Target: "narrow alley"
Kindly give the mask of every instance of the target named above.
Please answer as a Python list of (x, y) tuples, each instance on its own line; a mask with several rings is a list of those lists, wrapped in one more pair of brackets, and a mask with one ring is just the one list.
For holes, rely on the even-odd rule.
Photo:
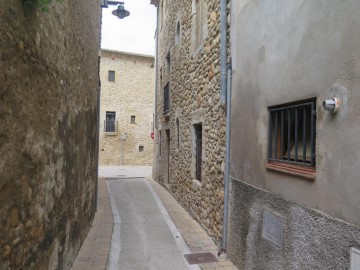
[[(163, 270), (172, 269), (177, 270), (187, 269), (194, 270), (198, 269), (225, 270), (236, 269), (229, 260), (216, 258), (218, 247), (196, 222), (175, 200), (164, 188), (151, 179), (151, 167), (137, 166), (130, 166), (122, 167), (110, 166), (106, 167), (102, 166), (99, 170), (99, 201), (98, 212), (94, 219), (93, 225), (71, 270), (88, 270), (103, 269), (114, 270), (121, 269), (138, 270), (142, 269)], [(184, 255), (189, 254), (201, 254), (210, 252), (214, 255), (210, 257), (210, 262), (206, 262), (207, 257), (198, 263), (188, 262)]]
[(123, 0), (0, 0), (0, 270), (360, 270), (360, 108), (360, 0)]

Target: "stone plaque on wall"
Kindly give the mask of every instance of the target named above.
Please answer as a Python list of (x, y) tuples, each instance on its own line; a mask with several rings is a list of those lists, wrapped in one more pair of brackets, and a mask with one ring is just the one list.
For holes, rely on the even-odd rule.
[(279, 248), (282, 248), (283, 242), (283, 223), (279, 218), (274, 215), (273, 215), (266, 211), (264, 211), (263, 216), (263, 220), (262, 237), (268, 240), (274, 244)]
[(360, 270), (360, 250), (353, 248), (351, 248), (351, 266), (350, 270)]

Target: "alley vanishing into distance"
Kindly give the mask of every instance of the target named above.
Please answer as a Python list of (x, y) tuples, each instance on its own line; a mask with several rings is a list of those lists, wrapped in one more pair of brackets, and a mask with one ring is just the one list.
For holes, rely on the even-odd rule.
[(113, 166), (109, 167), (101, 166), (99, 170), (99, 201), (98, 212), (88, 235), (71, 270), (102, 269), (116, 270), (121, 269), (138, 270), (142, 269), (161, 270), (171, 269), (178, 270), (214, 269), (225, 270), (237, 269), (227, 259), (218, 259), (214, 256), (207, 258), (203, 255), (196, 264), (193, 260), (188, 261), (185, 257), (193, 252), (198, 254), (211, 252), (215, 255), (219, 250), (213, 241), (164, 188), (151, 179), (151, 167), (130, 166), (122, 167)]
[(123, 0), (0, 0), (0, 270), (187, 270), (360, 270), (360, 0)]

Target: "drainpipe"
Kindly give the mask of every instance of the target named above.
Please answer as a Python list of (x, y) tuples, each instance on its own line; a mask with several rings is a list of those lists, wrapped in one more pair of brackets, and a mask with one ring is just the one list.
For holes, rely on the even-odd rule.
[(227, 77), (227, 0), (221, 0), (220, 5), (220, 20), (221, 18), (220, 27), (220, 62), (221, 68), (220, 89), (220, 98), (221, 106), (225, 109), (226, 103), (226, 99)]
[(221, 18), (220, 27), (220, 63), (221, 67), (220, 90), (220, 99), (221, 105), (226, 111), (226, 151), (225, 164), (224, 187), (224, 206), (223, 227), (221, 249), (218, 254), (220, 256), (225, 256), (226, 251), (228, 214), (228, 188), (230, 157), (230, 147), (229, 143), (230, 139), (230, 113), (231, 91), (230, 86), (231, 82), (230, 78), (228, 81), (228, 76), (231, 76), (231, 72), (227, 73), (228, 69), (231, 71), (231, 65), (227, 66), (227, 4), (228, 0), (221, 0), (220, 5), (220, 20)]
[[(156, 143), (157, 135), (158, 123), (157, 116), (158, 98), (157, 94), (158, 84), (158, 50), (159, 22), (159, 8), (160, 7), (156, 6), (157, 10), (156, 26), (155, 39), (155, 67), (155, 86), (154, 93), (155, 97), (154, 112), (154, 121), (153, 125), (154, 139), (154, 153), (156, 153)], [(155, 180), (155, 172), (157, 172), (157, 166), (156, 155), (154, 155), (153, 164), (153, 168), (152, 175)]]
[[(153, 131), (157, 130), (157, 104), (158, 102), (157, 97), (158, 79), (158, 36), (159, 34), (158, 29), (159, 13), (159, 9), (157, 6), (157, 13), (156, 26), (156, 30), (155, 37), (156, 41), (155, 58), (155, 97), (154, 116), (154, 126), (155, 130)], [(155, 131), (154, 133), (154, 140), (155, 138)]]
[(222, 242), (221, 249), (219, 254), (226, 253), (227, 237), (228, 215), (228, 209), (229, 187), (230, 163), (230, 143), (231, 121), (231, 111), (232, 81), (232, 66), (231, 59), (229, 65), (228, 63), (227, 80), (226, 103), (226, 149), (225, 164), (224, 187), (224, 208), (223, 227)]

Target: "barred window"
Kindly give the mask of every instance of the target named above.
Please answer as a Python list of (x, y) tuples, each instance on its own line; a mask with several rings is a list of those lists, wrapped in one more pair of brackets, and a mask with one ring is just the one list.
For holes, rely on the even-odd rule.
[(316, 163), (315, 154), (316, 120), (316, 99), (312, 99), (310, 100), (286, 104), (269, 108), (269, 143), (268, 158), (270, 162), (278, 162), (298, 165), (302, 165), (315, 168)]

